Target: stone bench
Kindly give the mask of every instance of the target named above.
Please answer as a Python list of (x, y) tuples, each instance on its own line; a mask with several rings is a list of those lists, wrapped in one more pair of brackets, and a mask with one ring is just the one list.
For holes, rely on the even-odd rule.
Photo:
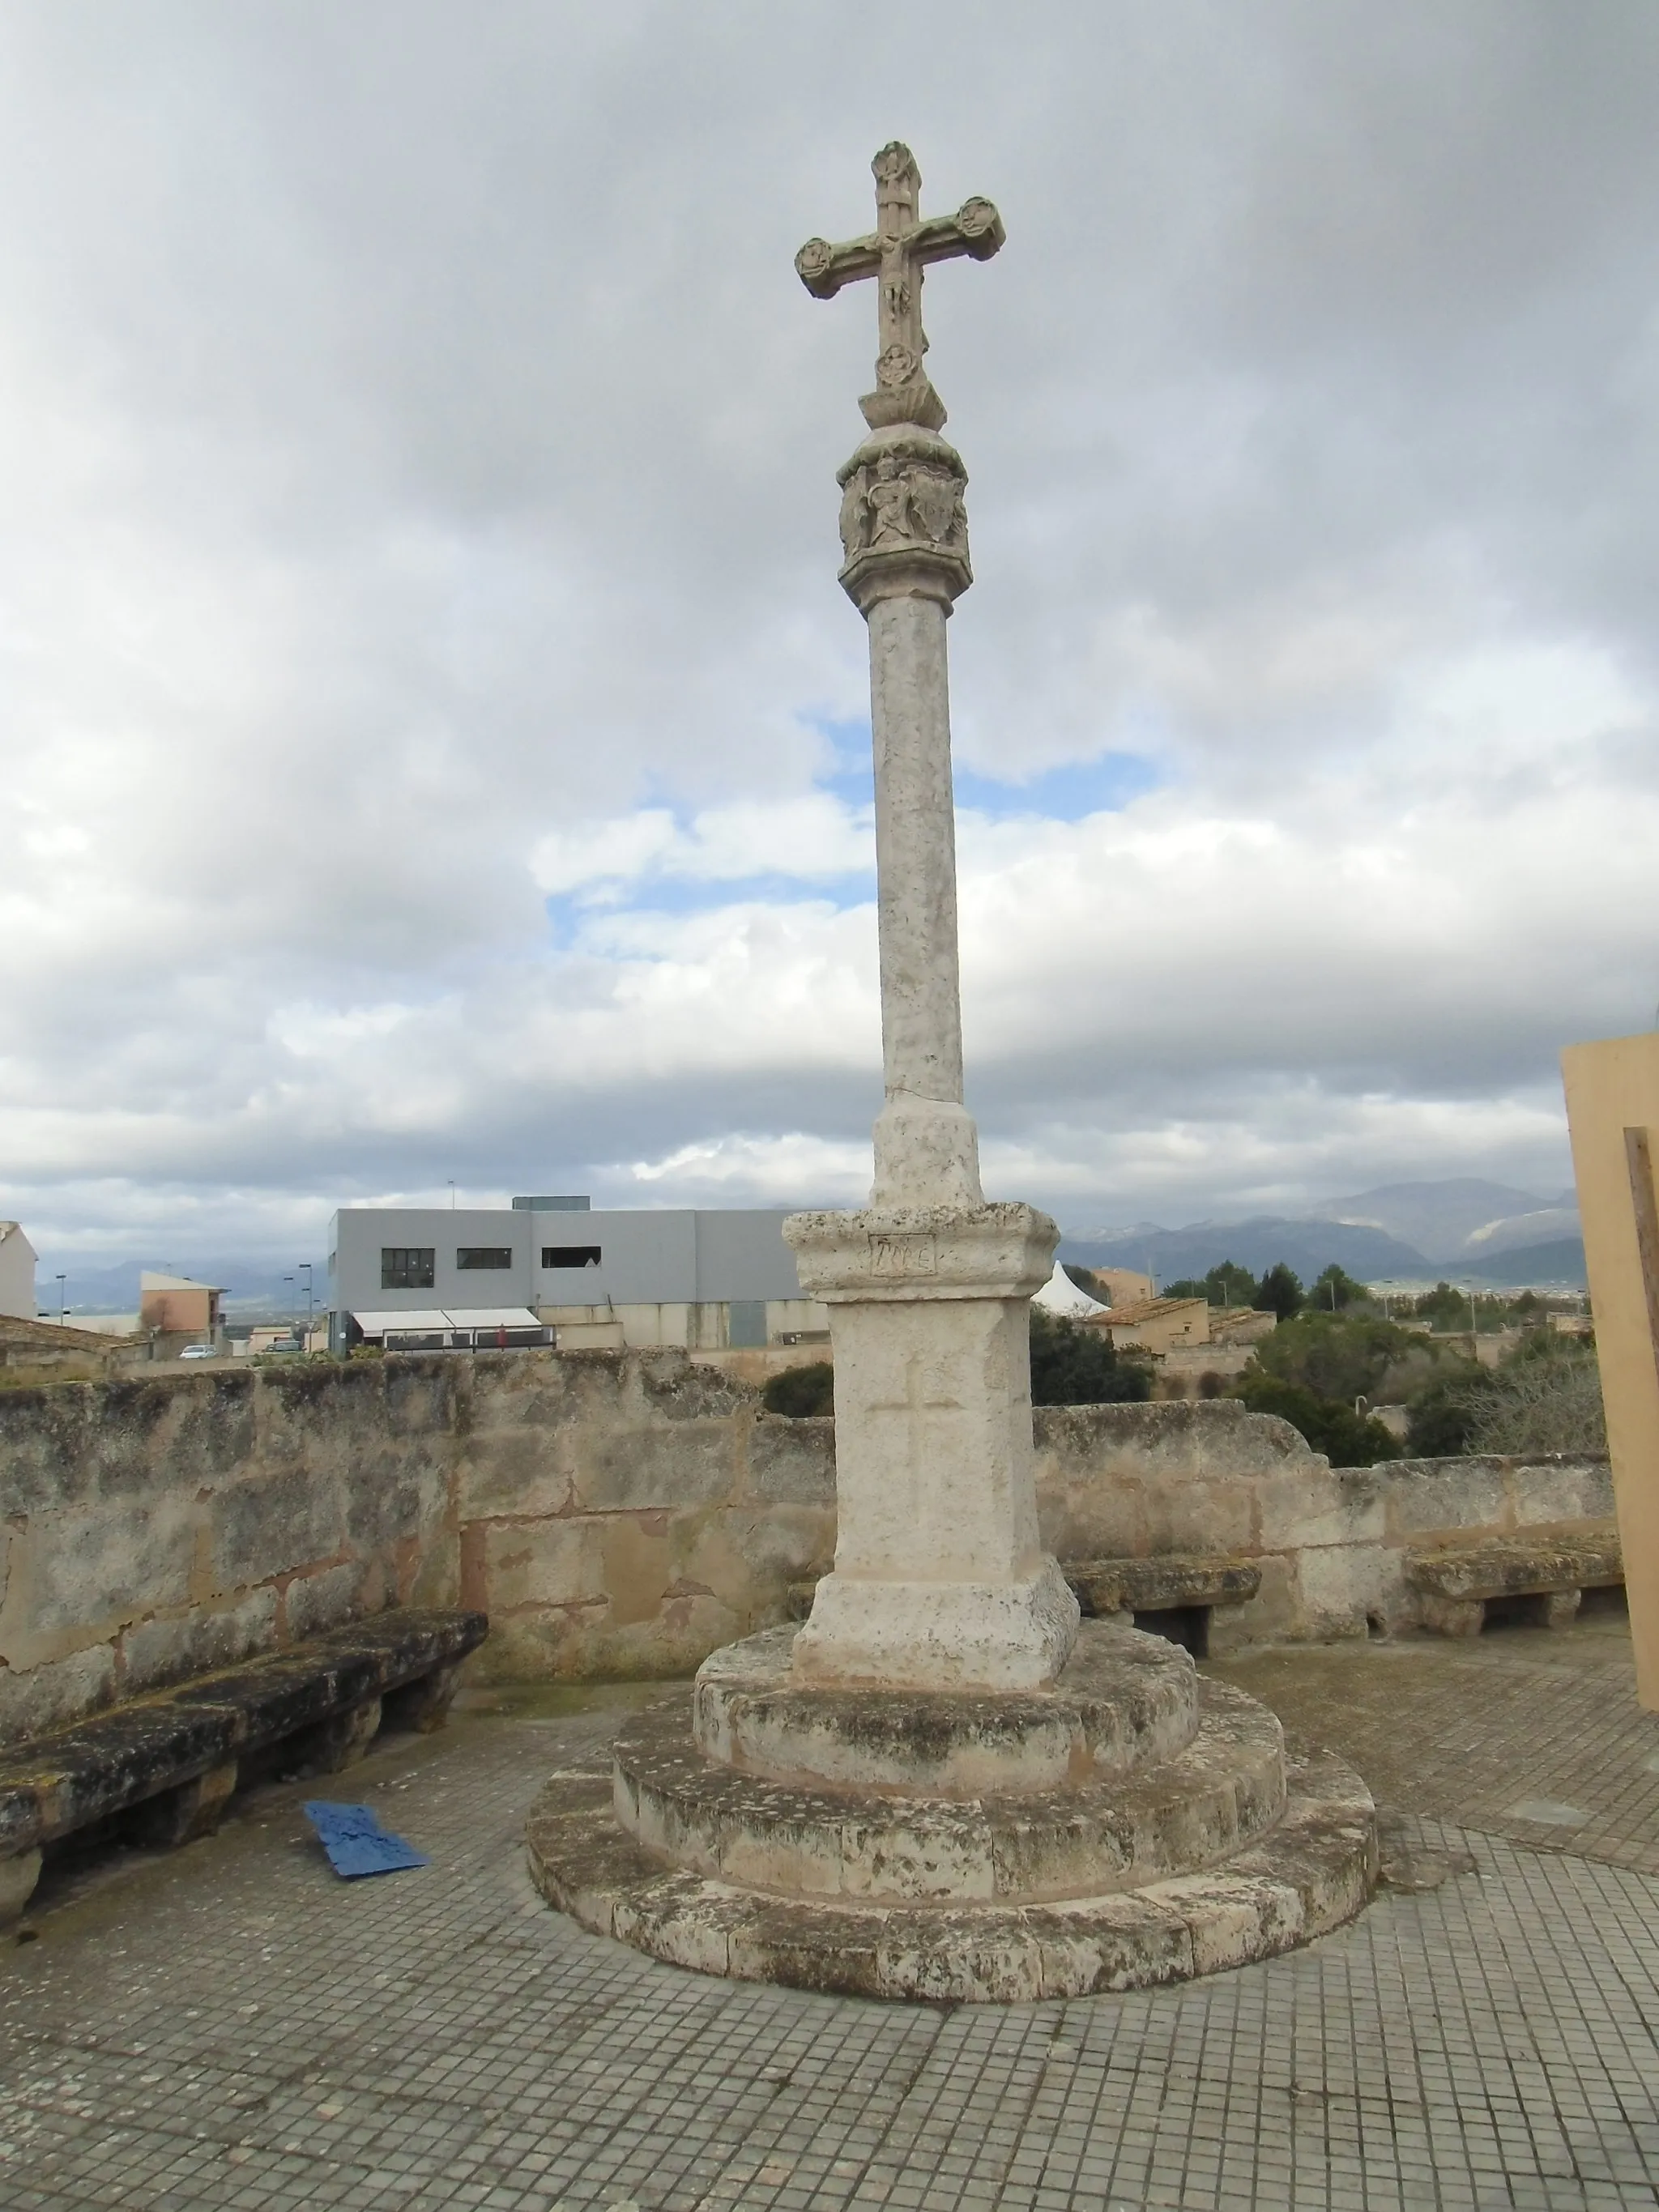
[(249, 1767), (276, 1763), (311, 1772), (335, 1772), (361, 1756), (381, 1726), (427, 1731), (442, 1725), (463, 1660), (487, 1634), (487, 1616), (471, 1611), (398, 1611), (147, 1694), (0, 1753), (0, 1925), (18, 1917), (33, 1891), (45, 1848), (72, 1834), (100, 1829), (149, 1847), (173, 1846), (212, 1831), (239, 1778)]
[(1577, 1614), (1583, 1589), (1621, 1585), (1625, 1576), (1617, 1534), (1599, 1532), (1584, 1537), (1553, 1534), (1492, 1540), (1407, 1554), (1404, 1579), (1415, 1594), (1420, 1626), (1448, 1636), (1476, 1636), (1485, 1626), (1487, 1605), (1493, 1601), (1518, 1601), (1539, 1624), (1551, 1627), (1565, 1626)]
[(1217, 1555), (1166, 1554), (1144, 1558), (1109, 1558), (1061, 1563), (1084, 1615), (1169, 1632), (1199, 1656), (1208, 1656), (1209, 1617), (1214, 1607), (1240, 1605), (1259, 1595), (1261, 1579), (1261, 1565)]

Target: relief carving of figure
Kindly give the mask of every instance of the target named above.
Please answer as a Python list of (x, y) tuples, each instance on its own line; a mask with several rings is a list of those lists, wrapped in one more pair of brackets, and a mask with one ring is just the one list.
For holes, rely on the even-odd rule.
[(866, 549), (870, 538), (871, 513), (865, 470), (858, 470), (848, 478), (843, 489), (840, 512), (839, 526), (845, 559), (849, 562)]
[(878, 461), (866, 494), (872, 518), (871, 544), (878, 546), (884, 541), (908, 540), (916, 535), (911, 515), (912, 487), (902, 464), (890, 453)]
[(911, 485), (909, 503), (921, 531), (935, 546), (955, 548), (965, 537), (966, 517), (960, 489), (952, 477), (929, 471), (917, 474)]

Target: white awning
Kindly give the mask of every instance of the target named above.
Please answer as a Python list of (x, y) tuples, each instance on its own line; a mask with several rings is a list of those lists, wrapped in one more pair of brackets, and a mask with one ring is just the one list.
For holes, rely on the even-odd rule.
[(526, 1306), (504, 1306), (473, 1309), (357, 1311), (351, 1316), (366, 1337), (380, 1337), (388, 1333), (433, 1333), (457, 1329), (498, 1328), (533, 1329), (542, 1326), (538, 1316)]
[(1080, 1318), (1104, 1313), (1109, 1310), (1101, 1302), (1092, 1297), (1073, 1283), (1060, 1263), (1056, 1261), (1050, 1279), (1035, 1296), (1033, 1303), (1049, 1312), (1072, 1318)]
[(447, 1330), (453, 1325), (446, 1311), (434, 1309), (397, 1311), (355, 1312), (352, 1317), (367, 1337), (382, 1336), (388, 1329), (433, 1332)]

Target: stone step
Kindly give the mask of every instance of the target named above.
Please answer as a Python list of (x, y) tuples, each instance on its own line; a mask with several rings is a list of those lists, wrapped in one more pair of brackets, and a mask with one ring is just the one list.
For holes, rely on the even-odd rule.
[(1028, 1794), (1128, 1773), (1172, 1758), (1191, 1743), (1198, 1728), (1197, 1678), (1190, 1656), (1167, 1640), (1101, 1623), (1082, 1627), (1070, 1657), (1053, 1685), (1046, 1689), (991, 1693), (833, 1689), (798, 1685), (789, 1668), (796, 1630), (790, 1626), (763, 1632), (713, 1654), (699, 1671), (693, 1701), (692, 1739), (708, 1759), (780, 1782), (965, 1798), (994, 1792)]
[(1123, 1777), (1098, 1777), (1073, 1788), (963, 1800), (805, 1786), (776, 1782), (706, 1760), (691, 1741), (684, 1714), (671, 1708), (640, 1717), (614, 1744), (616, 1817), (646, 1850), (690, 1872), (781, 1896), (838, 1897), (890, 1903), (1036, 1901), (1104, 1894), (1210, 1868), (1267, 1832), (1283, 1812), (1285, 1788), (1282, 1733), (1274, 1716), (1240, 1691), (1209, 1681), (1200, 1683), (1198, 1732), (1182, 1752)]
[(850, 1996), (942, 2002), (1018, 2002), (1140, 1989), (1229, 1970), (1285, 1953), (1342, 1924), (1364, 1905), (1376, 1879), (1376, 1814), (1363, 1782), (1332, 1753), (1288, 1762), (1285, 1810), (1270, 1833), (1221, 1867), (1127, 1891), (1045, 1905), (888, 1905), (842, 1899), (783, 1899), (669, 1868), (617, 1828), (607, 1784), (560, 1776), (548, 1783), (532, 1808), (527, 1831), (529, 1872), (547, 1901), (588, 1929), (681, 1966), (708, 1974)]

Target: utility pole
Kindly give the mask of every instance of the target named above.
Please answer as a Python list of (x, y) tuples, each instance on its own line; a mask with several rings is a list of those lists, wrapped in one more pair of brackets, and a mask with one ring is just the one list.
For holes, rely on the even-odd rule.
[(313, 1326), (314, 1308), (313, 1263), (299, 1263), (299, 1272), (304, 1273), (307, 1278), (306, 1287), (307, 1302), (307, 1340), (306, 1349), (309, 1351), (309, 1338)]
[(65, 1295), (66, 1275), (59, 1272), (55, 1278), (59, 1288), (60, 1308), (59, 1314), (59, 1327), (64, 1325), (66, 1315)]

